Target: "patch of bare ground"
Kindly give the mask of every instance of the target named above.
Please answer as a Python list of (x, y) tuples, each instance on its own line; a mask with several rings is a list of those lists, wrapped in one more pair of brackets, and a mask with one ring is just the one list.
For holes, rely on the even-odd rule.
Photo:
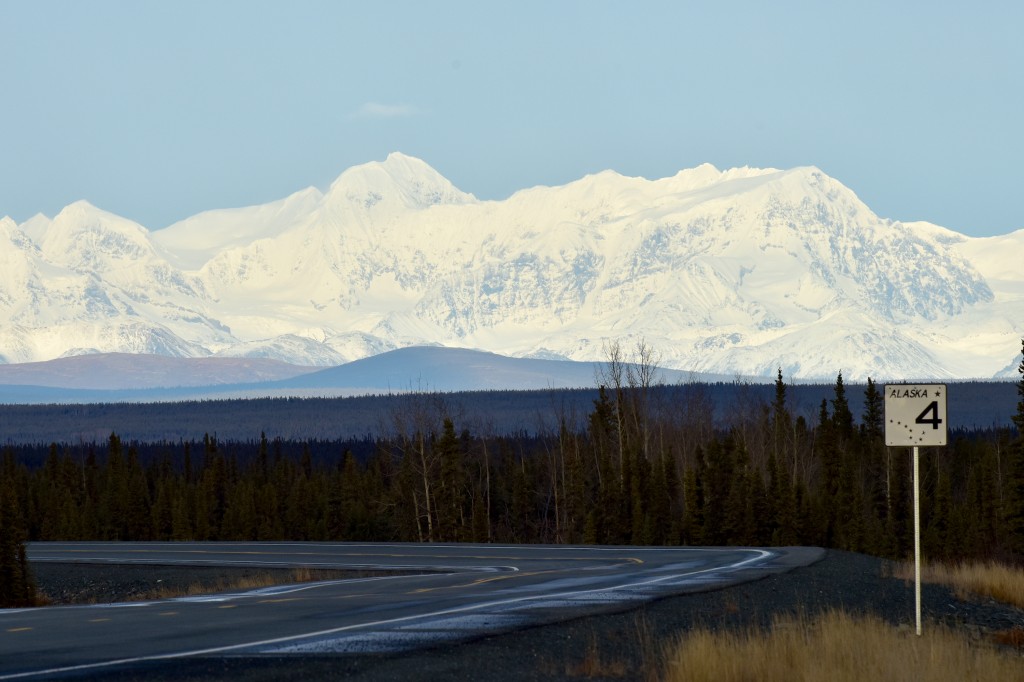
[(225, 592), (249, 590), (276, 585), (360, 577), (371, 575), (365, 571), (326, 570), (303, 568), (229, 568), (206, 566), (121, 565), (78, 563), (36, 563), (32, 565), (41, 604), (63, 605), (144, 601)]

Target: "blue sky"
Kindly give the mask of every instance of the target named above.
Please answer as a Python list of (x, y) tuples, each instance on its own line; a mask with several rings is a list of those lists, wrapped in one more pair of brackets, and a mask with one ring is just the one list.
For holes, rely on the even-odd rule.
[(194, 2), (0, 1), (0, 213), (21, 222), (39, 211), (51, 216), (78, 198), (156, 229), (203, 210), (264, 203), (311, 185), (325, 188), (343, 169), (399, 151), (422, 158), (462, 189), (485, 199), (501, 199), (526, 186), (562, 184), (603, 169), (656, 179), (708, 161), (721, 168), (817, 166), (855, 191), (879, 216), (900, 220), (927, 220), (974, 236), (1000, 234), (1024, 227), (1020, 204), (1024, 150), (1024, 3), (1014, 2), (552, 2)]

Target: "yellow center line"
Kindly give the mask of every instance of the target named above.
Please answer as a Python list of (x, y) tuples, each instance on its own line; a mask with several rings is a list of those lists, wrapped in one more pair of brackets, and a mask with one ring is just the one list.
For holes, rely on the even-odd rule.
[(14, 628), (10, 628), (6, 631), (10, 633), (15, 633), (20, 632), (29, 631), (33, 629), (32, 627), (18, 627)]
[(277, 599), (269, 599), (261, 600), (256, 603), (281, 603), (304, 600), (304, 598), (279, 598)]
[(552, 569), (550, 570), (523, 572), (515, 573), (476, 579), (468, 583), (447, 586), (426, 588), (418, 588), (407, 593), (409, 594), (418, 594), (442, 590), (451, 589), (465, 588), (497, 581), (562, 572), (562, 569)]
[(162, 612), (157, 614), (157, 615), (162, 616), (175, 616), (179, 614), (179, 612), (175, 611), (169, 611), (167, 612)]
[(236, 608), (237, 605), (230, 604), (228, 605), (223, 605), (217, 607), (220, 609), (231, 609)]

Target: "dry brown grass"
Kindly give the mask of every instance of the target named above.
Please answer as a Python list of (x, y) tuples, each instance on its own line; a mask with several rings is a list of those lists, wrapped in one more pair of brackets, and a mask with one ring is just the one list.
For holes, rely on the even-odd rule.
[[(597, 633), (591, 633), (582, 657), (578, 659), (573, 658), (563, 666), (551, 666), (553, 671), (561, 669), (564, 674), (551, 674), (558, 679), (562, 677), (606, 680), (621, 679), (638, 680), (636, 669), (637, 663), (642, 671), (654, 671), (662, 656), (650, 622), (641, 614), (634, 620), (634, 630), (632, 634), (624, 634), (627, 640), (636, 647), (634, 652), (639, 653), (639, 662), (633, 661), (633, 655), (623, 658), (617, 657), (615, 653), (609, 653), (609, 649)], [(642, 678), (653, 681), (657, 679), (654, 674), (645, 674)]]
[(163, 586), (146, 592), (133, 599), (146, 601), (207, 594), (248, 590), (271, 586), (282, 582), (267, 574), (259, 574), (236, 579), (227, 579), (210, 582), (195, 581), (184, 587)]
[(286, 575), (263, 572), (213, 581), (195, 581), (184, 587), (161, 587), (147, 592), (132, 599), (145, 601), (199, 595), (250, 590), (284, 584), (311, 582), (322, 578), (306, 567), (299, 567), (293, 569)]
[[(952, 587), (959, 598), (964, 600), (978, 596), (991, 598), (1024, 609), (1024, 569), (994, 562), (964, 562), (956, 564), (922, 564), (922, 582), (945, 584)], [(893, 576), (907, 580), (914, 580), (914, 565), (912, 561), (897, 563), (893, 569)]]
[(608, 658), (603, 652), (603, 648), (597, 640), (596, 636), (592, 636), (588, 644), (586, 651), (582, 660), (568, 663), (565, 668), (565, 672), (568, 677), (592, 679), (598, 678), (603, 679), (625, 679), (629, 669), (623, 661)]
[(61, 570), (48, 570), (43, 573), (39, 586), (38, 605), (54, 604), (63, 605), (157, 600), (222, 592), (236, 592), (280, 585), (318, 581), (361, 578), (390, 574), (387, 572), (308, 568), (254, 570), (250, 568), (195, 567), (195, 571), (185, 567), (159, 567), (127, 565), (111, 570), (96, 570), (98, 566), (68, 564)]
[(684, 637), (669, 653), (664, 673), (665, 682), (783, 682), (828, 680), (832, 682), (879, 682), (913, 680), (917, 682), (947, 682), (967, 680), (1024, 680), (1024, 667), (1019, 656), (999, 652), (993, 647), (971, 644), (962, 636), (944, 627), (929, 627), (923, 636), (918, 637), (910, 630), (900, 630), (873, 616), (855, 617), (842, 612), (829, 612), (814, 620), (778, 620), (768, 633), (752, 632), (745, 633), (697, 631)]

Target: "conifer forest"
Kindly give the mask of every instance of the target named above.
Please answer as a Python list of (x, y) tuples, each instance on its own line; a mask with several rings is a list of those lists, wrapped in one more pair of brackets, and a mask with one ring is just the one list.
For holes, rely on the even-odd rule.
[[(0, 465), (0, 583), (13, 587), (26, 572), (24, 540), (266, 540), (636, 544), (641, 545), (815, 545), (902, 559), (913, 551), (912, 475), (910, 449), (885, 446), (882, 390), (869, 380), (863, 396), (863, 413), (853, 415), (841, 373), (815, 419), (792, 416), (780, 371), (771, 402), (744, 411), (728, 428), (715, 427), (710, 404), (695, 391), (687, 402), (659, 401), (643, 365), (613, 364), (584, 422), (562, 414), (547, 434), (496, 435), (462, 425), (442, 394), (408, 394), (388, 418), (392, 433), (368, 441), (295, 442), (258, 436), (250, 441), (219, 442), (215, 436), (174, 443), (126, 443), (114, 432), (100, 444), (50, 445), (40, 462), (27, 463), (19, 446), (4, 446)], [(921, 449), (922, 552), (928, 559), (993, 558), (1019, 562), (1024, 552), (1024, 362), (1017, 405), (1007, 405), (1015, 427), (951, 430), (948, 446)], [(19, 595), (0, 595), (17, 604)]]

